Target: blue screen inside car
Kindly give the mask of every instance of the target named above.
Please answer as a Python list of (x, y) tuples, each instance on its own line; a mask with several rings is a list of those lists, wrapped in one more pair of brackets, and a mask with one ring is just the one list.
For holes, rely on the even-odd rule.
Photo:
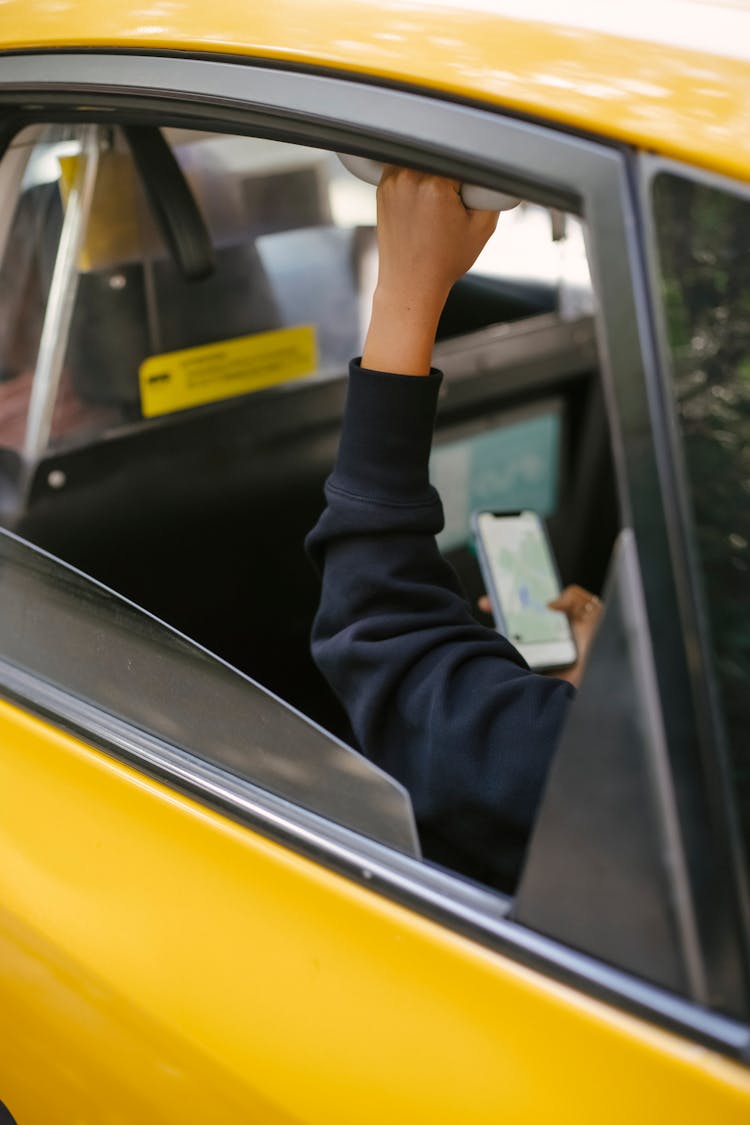
[(546, 403), (544, 412), (511, 420), (507, 418), (502, 423), (453, 440), (441, 441), (433, 450), (430, 462), (430, 479), (442, 497), (445, 514), (445, 528), (437, 539), (441, 550), (447, 551), (464, 545), (471, 540), (470, 519), (473, 510), (515, 511), (528, 508), (545, 517), (553, 513), (557, 500), (561, 421), (559, 405)]

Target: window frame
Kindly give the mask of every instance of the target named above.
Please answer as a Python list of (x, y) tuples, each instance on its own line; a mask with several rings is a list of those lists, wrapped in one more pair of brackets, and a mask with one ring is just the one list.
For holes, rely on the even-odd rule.
[[(683, 641), (653, 626), (664, 618), (665, 597), (675, 599), (665, 528), (665, 511), (671, 494), (665, 490), (660, 458), (660, 415), (652, 415), (653, 389), (658, 370), (650, 310), (647, 304), (637, 210), (625, 148), (418, 91), (393, 88), (365, 81), (236, 61), (131, 54), (57, 52), (5, 57), (0, 82), (0, 104), (9, 116), (4, 134), (31, 120), (101, 120), (113, 112), (160, 123), (242, 131), (431, 168), (586, 215), (590, 223), (588, 249), (593, 283), (601, 304), (597, 325), (601, 366), (623, 522), (635, 529), (667, 730), (683, 706), (674, 690), (672, 664), (685, 679)], [(745, 1025), (673, 995), (507, 920), (501, 898), (407, 861), (405, 874), (385, 848), (371, 862), (358, 836), (345, 856), (333, 845), (328, 828), (311, 846), (294, 808), (280, 833), (285, 845), (304, 853), (452, 928), (561, 980), (733, 1055), (745, 1055), (750, 1039)], [(699, 816), (687, 853), (670, 857), (684, 866), (700, 919), (727, 921), (726, 888), (706, 878), (706, 867), (697, 863), (701, 843), (710, 837), (711, 824)], [(669, 755), (681, 830), (701, 778), (684, 746), (670, 739)], [(268, 835), (273, 830), (267, 817), (259, 812), (250, 826)], [(716, 931), (701, 933), (701, 945), (708, 957)], [(730, 942), (738, 941), (734, 927), (729, 927)]]

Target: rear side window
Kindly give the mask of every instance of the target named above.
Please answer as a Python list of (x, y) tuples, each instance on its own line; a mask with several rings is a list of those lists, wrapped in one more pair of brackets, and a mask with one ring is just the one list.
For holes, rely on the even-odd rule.
[(732, 758), (746, 853), (750, 853), (750, 750), (747, 737), (750, 718), (750, 257), (750, 200), (671, 174), (661, 174), (654, 180), (653, 195), (662, 289), (671, 358), (674, 389), (686, 463), (716, 671)]

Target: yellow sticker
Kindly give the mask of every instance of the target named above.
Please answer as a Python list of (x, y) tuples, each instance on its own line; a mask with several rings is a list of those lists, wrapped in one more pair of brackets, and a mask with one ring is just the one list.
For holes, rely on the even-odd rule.
[(315, 327), (306, 325), (260, 333), (149, 357), (141, 365), (139, 372), (142, 410), (145, 417), (153, 417), (244, 394), (310, 374), (317, 369), (317, 353)]

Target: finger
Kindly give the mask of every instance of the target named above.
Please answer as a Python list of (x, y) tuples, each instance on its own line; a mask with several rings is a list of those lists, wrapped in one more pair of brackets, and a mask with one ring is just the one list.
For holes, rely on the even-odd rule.
[(576, 601), (575, 587), (566, 587), (556, 598), (547, 603), (549, 608), (565, 612), (574, 609)]
[(392, 164), (384, 164), (383, 169), (378, 186), (378, 191), (387, 188), (389, 193), (393, 190), (398, 190), (399, 185), (413, 185), (417, 183), (423, 178), (424, 174), (416, 170), (407, 168), (400, 165)]
[(399, 166), (392, 164), (385, 164), (384, 163), (378, 187), (381, 186), (399, 172)]
[(553, 608), (560, 609), (564, 611), (581, 607), (595, 596), (579, 585), (572, 584), (565, 587), (553, 602), (547, 603)]
[(461, 182), (453, 178), (431, 175), (424, 173), (424, 179), (432, 182), (430, 186), (435, 189), (442, 195), (453, 200), (469, 213), (466, 208), (461, 193)]
[(483, 612), (492, 615), (492, 609), (490, 599), (486, 594), (478, 598), (477, 607)]
[(478, 228), (482, 231), (488, 232), (488, 237), (496, 228), (499, 220), (500, 212), (489, 210), (480, 210), (467, 208), (472, 225)]

